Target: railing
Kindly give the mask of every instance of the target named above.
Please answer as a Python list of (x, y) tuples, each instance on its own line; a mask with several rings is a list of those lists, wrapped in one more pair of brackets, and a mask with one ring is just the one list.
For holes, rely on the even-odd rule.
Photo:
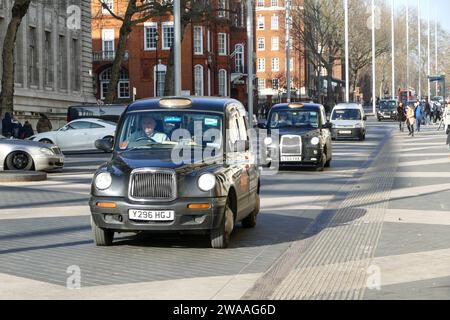
[[(115, 59), (116, 55), (116, 51), (99, 51), (97, 52), (93, 52), (93, 61), (96, 62), (108, 61), (112, 61)], [(124, 58), (125, 61), (129, 60), (128, 59), (128, 51), (125, 51)]]

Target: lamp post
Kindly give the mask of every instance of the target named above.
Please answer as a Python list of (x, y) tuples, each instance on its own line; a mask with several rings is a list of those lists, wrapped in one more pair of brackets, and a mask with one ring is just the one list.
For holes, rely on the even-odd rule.
[(395, 25), (394, 27), (395, 20), (394, 16), (395, 14), (394, 10), (395, 10), (394, 4), (394, 0), (392, 0), (391, 7), (391, 32), (392, 40), (391, 38), (392, 44), (392, 99), (395, 99), (395, 86), (396, 88), (395, 81), (395, 32)]
[(155, 97), (158, 97), (159, 95), (159, 88), (158, 90), (159, 83), (158, 76), (159, 78), (158, 71), (159, 64), (158, 57), (158, 51), (159, 35), (158, 30), (156, 30), (155, 39), (156, 43), (155, 62)]
[[(349, 33), (348, 4), (348, 0), (344, 0), (345, 23), (345, 68), (346, 88), (346, 103), (349, 103), (350, 99), (349, 86)], [(332, 84), (327, 84), (330, 85)]]
[(174, 9), (173, 7), (174, 13), (174, 78), (174, 82), (175, 88), (174, 92), (176, 96), (181, 96), (181, 0), (173, 0)]

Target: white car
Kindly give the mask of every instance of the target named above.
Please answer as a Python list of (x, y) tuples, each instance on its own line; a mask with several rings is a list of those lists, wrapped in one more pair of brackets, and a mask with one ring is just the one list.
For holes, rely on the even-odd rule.
[(367, 118), (361, 105), (354, 103), (343, 103), (335, 106), (332, 112), (330, 121), (332, 125), (332, 129), (331, 131), (333, 140), (342, 139), (358, 139), (361, 141), (365, 140), (366, 134), (366, 122)]
[(101, 139), (113, 139), (115, 133), (116, 127), (115, 123), (99, 119), (89, 118), (72, 121), (56, 131), (52, 131), (38, 134), (30, 138), (30, 140), (42, 142), (56, 145), (63, 151), (78, 151), (97, 150), (95, 146), (95, 141)]

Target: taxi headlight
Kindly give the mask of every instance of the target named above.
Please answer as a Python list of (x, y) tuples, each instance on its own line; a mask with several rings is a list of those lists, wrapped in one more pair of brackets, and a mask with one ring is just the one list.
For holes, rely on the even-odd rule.
[(272, 144), (273, 142), (272, 138), (270, 137), (266, 137), (264, 140), (264, 144), (267, 145), (267, 146)]
[(311, 144), (314, 145), (318, 145), (320, 141), (321, 140), (317, 137), (313, 137), (311, 140)]
[(44, 154), (49, 156), (53, 156), (54, 154), (52, 150), (48, 148), (40, 148), (40, 152)]
[(212, 190), (215, 186), (216, 182), (216, 178), (213, 174), (207, 173), (202, 175), (201, 175), (199, 179), (198, 180), (198, 187), (203, 191), (208, 191)]
[(98, 174), (95, 179), (95, 185), (97, 189), (102, 190), (108, 189), (111, 186), (112, 182), (112, 177), (110, 173), (104, 172), (99, 174)]

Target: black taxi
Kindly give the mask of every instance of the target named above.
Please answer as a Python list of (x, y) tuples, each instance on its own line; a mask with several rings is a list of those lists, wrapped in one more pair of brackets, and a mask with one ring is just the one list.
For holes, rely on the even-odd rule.
[(97, 148), (106, 151), (112, 151), (112, 159), (98, 169), (93, 178), (90, 201), (92, 233), (97, 246), (112, 245), (115, 232), (186, 232), (209, 234), (212, 248), (227, 248), (235, 223), (242, 222), (243, 227), (254, 228), (260, 205), (260, 173), (254, 161), (249, 138), (247, 112), (239, 101), (227, 98), (174, 97), (170, 98), (156, 98), (137, 101), (129, 105), (119, 120), (114, 142), (99, 139), (96, 143)]
[(332, 143), (330, 130), (331, 124), (327, 121), (325, 109), (322, 105), (311, 103), (286, 103), (273, 106), (269, 113), (266, 123), (259, 126), (266, 129), (269, 137), (267, 152), (269, 161), (272, 167), (274, 162), (280, 166), (304, 166), (315, 167), (320, 171), (331, 165), (332, 157)]

